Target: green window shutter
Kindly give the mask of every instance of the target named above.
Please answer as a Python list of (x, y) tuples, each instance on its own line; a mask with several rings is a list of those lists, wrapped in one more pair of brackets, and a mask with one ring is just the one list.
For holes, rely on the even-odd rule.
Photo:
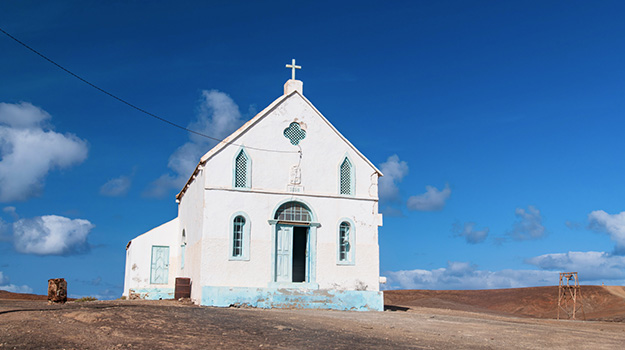
[(345, 194), (349, 195), (353, 194), (352, 181), (352, 165), (346, 157), (340, 167), (340, 194)]
[(235, 188), (244, 188), (248, 187), (248, 178), (249, 174), (248, 163), (248, 157), (242, 149), (237, 156), (235, 162)]

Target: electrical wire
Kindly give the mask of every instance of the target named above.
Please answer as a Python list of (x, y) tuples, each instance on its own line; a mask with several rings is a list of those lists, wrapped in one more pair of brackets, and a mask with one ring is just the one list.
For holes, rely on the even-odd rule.
[[(119, 97), (90, 82), (61, 65), (46, 56), (10, 34), (1, 28), (0, 31), (1, 32), (21, 45), (55, 66), (79, 80), (97, 90), (122, 103), (144, 114), (168, 124), (172, 126), (196, 135), (219, 142), (223, 142), (224, 140), (201, 133), (175, 123), (164, 118), (158, 116)], [(246, 146), (227, 141), (226, 145), (243, 146), (247, 149), (250, 149), (260, 151), (280, 153), (299, 153), (299, 151), (288, 151)]]

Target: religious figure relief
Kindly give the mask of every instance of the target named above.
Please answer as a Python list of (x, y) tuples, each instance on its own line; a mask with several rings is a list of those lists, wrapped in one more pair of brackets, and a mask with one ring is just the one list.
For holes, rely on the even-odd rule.
[(301, 168), (298, 166), (300, 165), (295, 165), (291, 167), (290, 174), (290, 184), (295, 185), (300, 185), (301, 183)]

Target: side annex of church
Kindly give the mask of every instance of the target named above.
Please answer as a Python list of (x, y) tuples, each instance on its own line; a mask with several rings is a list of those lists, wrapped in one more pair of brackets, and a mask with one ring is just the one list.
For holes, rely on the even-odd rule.
[(173, 299), (176, 278), (183, 277), (191, 279), (190, 297), (196, 304), (225, 307), (239, 305), (267, 308), (291, 307), (348, 310), (383, 310), (383, 296), (379, 288), (379, 262), (378, 227), (382, 225), (382, 215), (378, 213), (378, 177), (383, 174), (341, 134), (303, 95), (303, 82), (294, 79), (294, 75), (284, 86), (284, 94), (203, 156), (188, 181), (177, 196), (178, 217), (131, 240), (126, 249), (124, 296), (151, 299)]

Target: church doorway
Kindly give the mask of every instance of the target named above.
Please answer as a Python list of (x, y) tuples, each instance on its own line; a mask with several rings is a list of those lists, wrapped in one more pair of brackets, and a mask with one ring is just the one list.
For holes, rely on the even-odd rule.
[(304, 226), (296, 226), (280, 224), (278, 225), (276, 241), (276, 282), (304, 283), (309, 281), (308, 275), (308, 271), (310, 263), (309, 248), (309, 228)]
[(306, 282), (307, 269), (308, 235), (308, 228), (304, 227), (294, 227), (293, 234), (292, 274), (292, 282), (297, 283)]
[(311, 260), (310, 247), (311, 243), (310, 234), (310, 229), (311, 215), (309, 210), (300, 203), (296, 202), (289, 202), (282, 205), (276, 213), (275, 220), (277, 220), (275, 245), (275, 282), (290, 283), (305, 283), (310, 282), (310, 272)]

